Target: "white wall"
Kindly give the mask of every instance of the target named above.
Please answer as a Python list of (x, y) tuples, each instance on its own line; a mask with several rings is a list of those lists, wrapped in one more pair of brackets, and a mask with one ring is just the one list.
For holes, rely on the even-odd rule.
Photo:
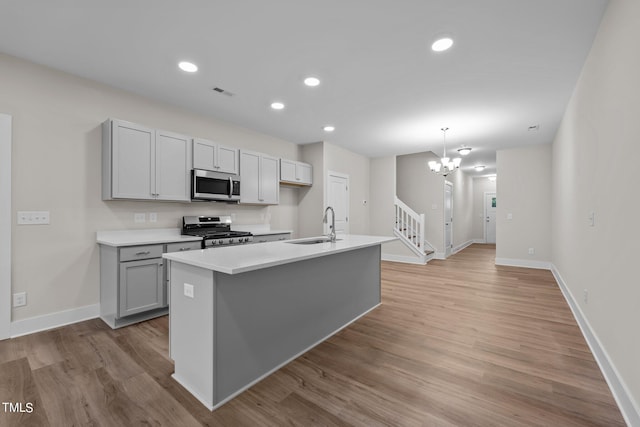
[(298, 204), (299, 209), (298, 214), (298, 228), (300, 237), (306, 237), (317, 236), (323, 234), (323, 225), (322, 221), (324, 208), (325, 169), (324, 166), (324, 142), (318, 142), (301, 146), (301, 155), (302, 161), (313, 164), (313, 185), (308, 188), (303, 188), (299, 189)]
[(349, 215), (349, 233), (354, 234), (369, 234), (369, 207), (368, 203), (369, 199), (370, 160), (369, 158), (324, 141), (324, 158), (325, 180), (328, 171), (332, 171), (349, 175), (349, 194), (350, 198)]
[[(640, 3), (636, 0), (616, 0), (610, 2), (553, 145), (553, 168), (552, 229), (553, 263), (612, 365), (632, 402), (627, 407), (635, 406), (635, 417), (629, 419), (631, 425), (640, 425), (640, 296), (638, 273), (638, 243), (640, 239), (638, 162), (640, 158), (640, 56), (638, 46), (640, 38)], [(591, 227), (587, 217), (595, 211), (595, 226)], [(583, 290), (589, 291), (588, 304), (583, 299)]]
[(11, 154), (12, 136), (11, 125), (12, 123), (11, 116), (0, 113), (0, 340), (7, 339), (10, 335), (11, 309), (7, 302), (11, 300), (11, 229), (12, 217), (11, 202), (10, 198), (11, 194)]
[(485, 177), (480, 177), (478, 178), (474, 178), (473, 183), (473, 207), (472, 228), (471, 233), (473, 239), (483, 240), (485, 238), (484, 233), (485, 220), (484, 205), (484, 193), (496, 192), (496, 181), (490, 181)]
[(453, 249), (458, 250), (463, 247), (467, 246), (472, 242), (473, 238), (472, 230), (473, 226), (474, 200), (474, 180), (460, 169), (454, 173), (448, 176), (447, 180), (453, 183)]
[(416, 212), (425, 214), (425, 239), (433, 245), (437, 252), (444, 253), (444, 216), (443, 205), (444, 177), (433, 174), (427, 167), (428, 161), (437, 159), (433, 153), (427, 152), (397, 156), (397, 193), (399, 198)]
[[(13, 292), (26, 291), (28, 306), (13, 309), (12, 317), (14, 321), (99, 303), (99, 278), (98, 247), (95, 242), (96, 230), (177, 227), (182, 215), (236, 213), (236, 223), (270, 222), (274, 228), (298, 229), (297, 189), (281, 187), (280, 206), (258, 207), (204, 203), (197, 204), (101, 200), (101, 123), (109, 117), (119, 118), (150, 126), (223, 142), (230, 145), (293, 159), (298, 159), (298, 146), (294, 144), (166, 105), (93, 82), (0, 54), (0, 111), (13, 115), (12, 192), (12, 218), (20, 210), (49, 210), (52, 224), (37, 226), (12, 226), (13, 242)], [(158, 212), (158, 223), (141, 225), (133, 223), (133, 212)]]
[[(496, 263), (501, 264), (515, 263), (535, 267), (548, 267), (551, 258), (551, 146), (545, 144), (497, 151), (497, 162), (498, 178), (496, 188), (498, 202), (497, 206), (496, 235)], [(527, 251), (533, 247), (536, 252), (532, 255)], [(512, 220), (507, 219), (508, 214), (512, 214)]]

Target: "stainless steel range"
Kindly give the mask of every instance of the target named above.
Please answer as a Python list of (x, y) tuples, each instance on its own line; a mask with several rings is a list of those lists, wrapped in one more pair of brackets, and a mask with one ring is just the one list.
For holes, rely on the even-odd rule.
[(204, 248), (251, 243), (253, 240), (253, 236), (250, 232), (236, 231), (231, 230), (231, 216), (183, 216), (182, 234), (203, 237), (202, 247)]

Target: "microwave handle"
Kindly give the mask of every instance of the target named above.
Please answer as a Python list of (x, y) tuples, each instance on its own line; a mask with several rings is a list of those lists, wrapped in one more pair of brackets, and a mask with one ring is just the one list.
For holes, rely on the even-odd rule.
[(229, 197), (231, 198), (233, 195), (233, 182), (232, 177), (229, 177), (229, 185), (230, 183), (229, 190)]

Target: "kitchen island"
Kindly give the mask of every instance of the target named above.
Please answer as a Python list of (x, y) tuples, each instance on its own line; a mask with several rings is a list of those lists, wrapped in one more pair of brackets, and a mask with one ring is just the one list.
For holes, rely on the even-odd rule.
[(344, 235), (338, 241), (308, 244), (294, 240), (217, 248), (162, 255), (169, 260), (170, 294), (170, 354), (175, 363), (174, 378), (212, 411), (260, 380), (331, 336), (380, 304), (380, 244), (394, 240), (395, 237)]

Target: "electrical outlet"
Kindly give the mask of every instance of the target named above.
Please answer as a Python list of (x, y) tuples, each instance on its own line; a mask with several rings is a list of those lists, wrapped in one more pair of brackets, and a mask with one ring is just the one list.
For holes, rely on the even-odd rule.
[(157, 213), (149, 213), (149, 222), (155, 223), (156, 221), (157, 223)]
[(588, 302), (588, 291), (589, 290), (585, 289), (583, 291), (583, 300), (586, 305)]
[(137, 223), (145, 223), (146, 221), (146, 214), (144, 213), (134, 213), (134, 222)]
[(528, 254), (530, 255), (534, 255), (535, 253), (535, 248), (529, 248), (528, 250)]
[(593, 211), (592, 210), (589, 214), (588, 219), (588, 223), (590, 227), (594, 227), (595, 225), (595, 212)]
[(26, 299), (26, 292), (21, 292), (19, 293), (14, 293), (13, 296), (13, 307), (19, 307), (24, 306), (27, 304)]
[(184, 283), (184, 294), (185, 296), (190, 298), (194, 298), (194, 286), (190, 284), (186, 283)]
[(507, 215), (506, 219), (508, 220), (512, 220), (513, 218), (513, 214), (511, 213), (507, 213)]
[(50, 224), (50, 211), (17, 211), (17, 225), (35, 225)]

